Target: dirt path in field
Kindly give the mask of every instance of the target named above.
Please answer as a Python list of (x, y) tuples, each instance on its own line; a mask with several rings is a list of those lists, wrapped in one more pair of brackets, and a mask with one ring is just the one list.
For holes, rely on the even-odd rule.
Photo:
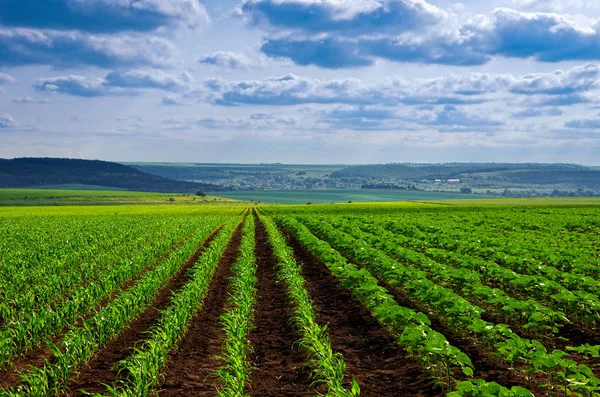
[(207, 296), (204, 301), (203, 308), (192, 321), (190, 328), (176, 351), (170, 355), (168, 364), (165, 370), (165, 381), (158, 389), (159, 397), (216, 396), (216, 384), (211, 377), (221, 364), (214, 356), (221, 354), (221, 347), (225, 337), (219, 318), (226, 309), (229, 279), (232, 275), (231, 266), (236, 260), (238, 256), (238, 250), (241, 240), (241, 227), (238, 227), (217, 268)]
[(377, 396), (408, 396), (421, 397), (442, 396), (443, 392), (434, 390), (427, 379), (428, 374), (418, 367), (417, 363), (405, 357), (405, 353), (388, 336), (386, 332), (362, 305), (355, 301), (349, 291), (341, 286), (325, 265), (320, 262), (290, 233), (286, 233), (287, 241), (294, 250), (297, 263), (302, 265), (303, 275), (307, 281), (307, 287), (318, 311), (318, 321), (322, 324), (328, 324), (328, 331), (333, 349), (342, 354), (347, 365), (346, 375), (356, 378), (361, 388), (361, 397)]
[(114, 366), (120, 361), (132, 354), (134, 346), (146, 337), (145, 332), (149, 330), (160, 316), (160, 311), (168, 307), (173, 292), (178, 290), (189, 281), (188, 271), (197, 261), (211, 241), (216, 237), (217, 231), (215, 231), (198, 249), (179, 271), (159, 293), (152, 304), (120, 334), (106, 345), (81, 371), (78, 376), (73, 378), (63, 395), (69, 397), (82, 395), (81, 390), (92, 393), (102, 393), (107, 389), (101, 384), (113, 384), (118, 378)]
[(316, 392), (308, 390), (311, 382), (309, 376), (310, 368), (302, 369), (306, 362), (305, 356), (298, 346), (293, 344), (300, 339), (297, 332), (290, 324), (291, 308), (287, 300), (284, 281), (276, 281), (277, 265), (264, 225), (256, 218), (256, 255), (258, 267), (257, 274), (258, 279), (257, 288), (257, 306), (255, 312), (255, 328), (249, 338), (254, 350), (250, 357), (254, 367), (249, 380), (249, 395), (259, 397), (296, 396), (314, 396)]
[[(42, 367), (47, 360), (51, 360), (54, 355), (48, 346), (44, 345), (35, 348), (27, 352), (21, 357), (14, 361), (11, 365), (0, 370), (0, 387), (5, 388), (15, 386), (20, 380), (19, 373), (31, 367)], [(180, 246), (193, 235), (188, 235), (180, 240), (177, 244), (164, 253), (147, 266), (137, 275), (127, 281), (113, 292), (91, 311), (83, 316), (76, 322), (75, 327), (82, 327), (84, 321), (108, 305), (119, 293), (132, 287), (137, 281)], [(65, 327), (54, 337), (49, 342), (58, 345), (69, 328)], [(221, 229), (220, 225), (204, 242), (201, 249), (203, 250)]]

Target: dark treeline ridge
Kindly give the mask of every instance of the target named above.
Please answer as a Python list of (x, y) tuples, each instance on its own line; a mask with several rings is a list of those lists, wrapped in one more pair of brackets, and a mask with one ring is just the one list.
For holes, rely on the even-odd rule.
[(149, 174), (125, 165), (106, 161), (59, 158), (18, 158), (9, 160), (0, 158), (0, 188), (18, 188), (70, 184), (79, 184), (111, 187), (136, 191), (176, 193), (193, 193), (199, 190), (217, 191), (222, 188), (213, 185), (173, 180)]

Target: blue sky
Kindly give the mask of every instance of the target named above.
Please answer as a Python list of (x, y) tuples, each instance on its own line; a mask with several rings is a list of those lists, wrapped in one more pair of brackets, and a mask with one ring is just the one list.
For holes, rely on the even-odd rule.
[(42, 156), (92, 158), (119, 161), (347, 163), (481, 161), (510, 162), (569, 162), (599, 165), (600, 141), (600, 3), (586, 0), (501, 0), (456, 2), (444, 0), (3, 0), (0, 4), (0, 157)]

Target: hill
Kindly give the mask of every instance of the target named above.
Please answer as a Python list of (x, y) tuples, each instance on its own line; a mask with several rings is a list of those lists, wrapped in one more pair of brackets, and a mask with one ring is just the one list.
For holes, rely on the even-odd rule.
[(173, 180), (149, 174), (121, 164), (110, 162), (95, 160), (63, 159), (59, 158), (17, 158), (9, 160), (0, 158), (0, 188), (17, 188), (73, 184), (90, 185), (124, 189), (136, 191), (180, 193), (192, 193), (198, 190), (219, 191), (220, 187), (214, 185)]
[(347, 167), (331, 173), (330, 178), (338, 179), (347, 178), (364, 178), (376, 180), (401, 179), (413, 179), (428, 175), (428, 173), (417, 168), (401, 164), (378, 164), (376, 165), (363, 165)]

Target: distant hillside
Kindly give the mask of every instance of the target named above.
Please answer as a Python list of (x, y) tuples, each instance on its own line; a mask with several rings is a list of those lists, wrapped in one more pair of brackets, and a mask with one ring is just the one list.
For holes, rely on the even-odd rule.
[(93, 160), (63, 159), (55, 158), (19, 158), (11, 160), (0, 159), (0, 188), (15, 188), (51, 185), (78, 184), (103, 186), (138, 191), (178, 193), (190, 193), (200, 190), (219, 191), (220, 187), (208, 184), (196, 183), (173, 180), (149, 174), (121, 164), (103, 161)]
[(428, 175), (428, 173), (417, 168), (401, 164), (379, 164), (377, 165), (364, 165), (347, 167), (331, 173), (330, 178), (338, 179), (345, 178), (362, 178), (382, 180), (393, 179), (413, 179)]

